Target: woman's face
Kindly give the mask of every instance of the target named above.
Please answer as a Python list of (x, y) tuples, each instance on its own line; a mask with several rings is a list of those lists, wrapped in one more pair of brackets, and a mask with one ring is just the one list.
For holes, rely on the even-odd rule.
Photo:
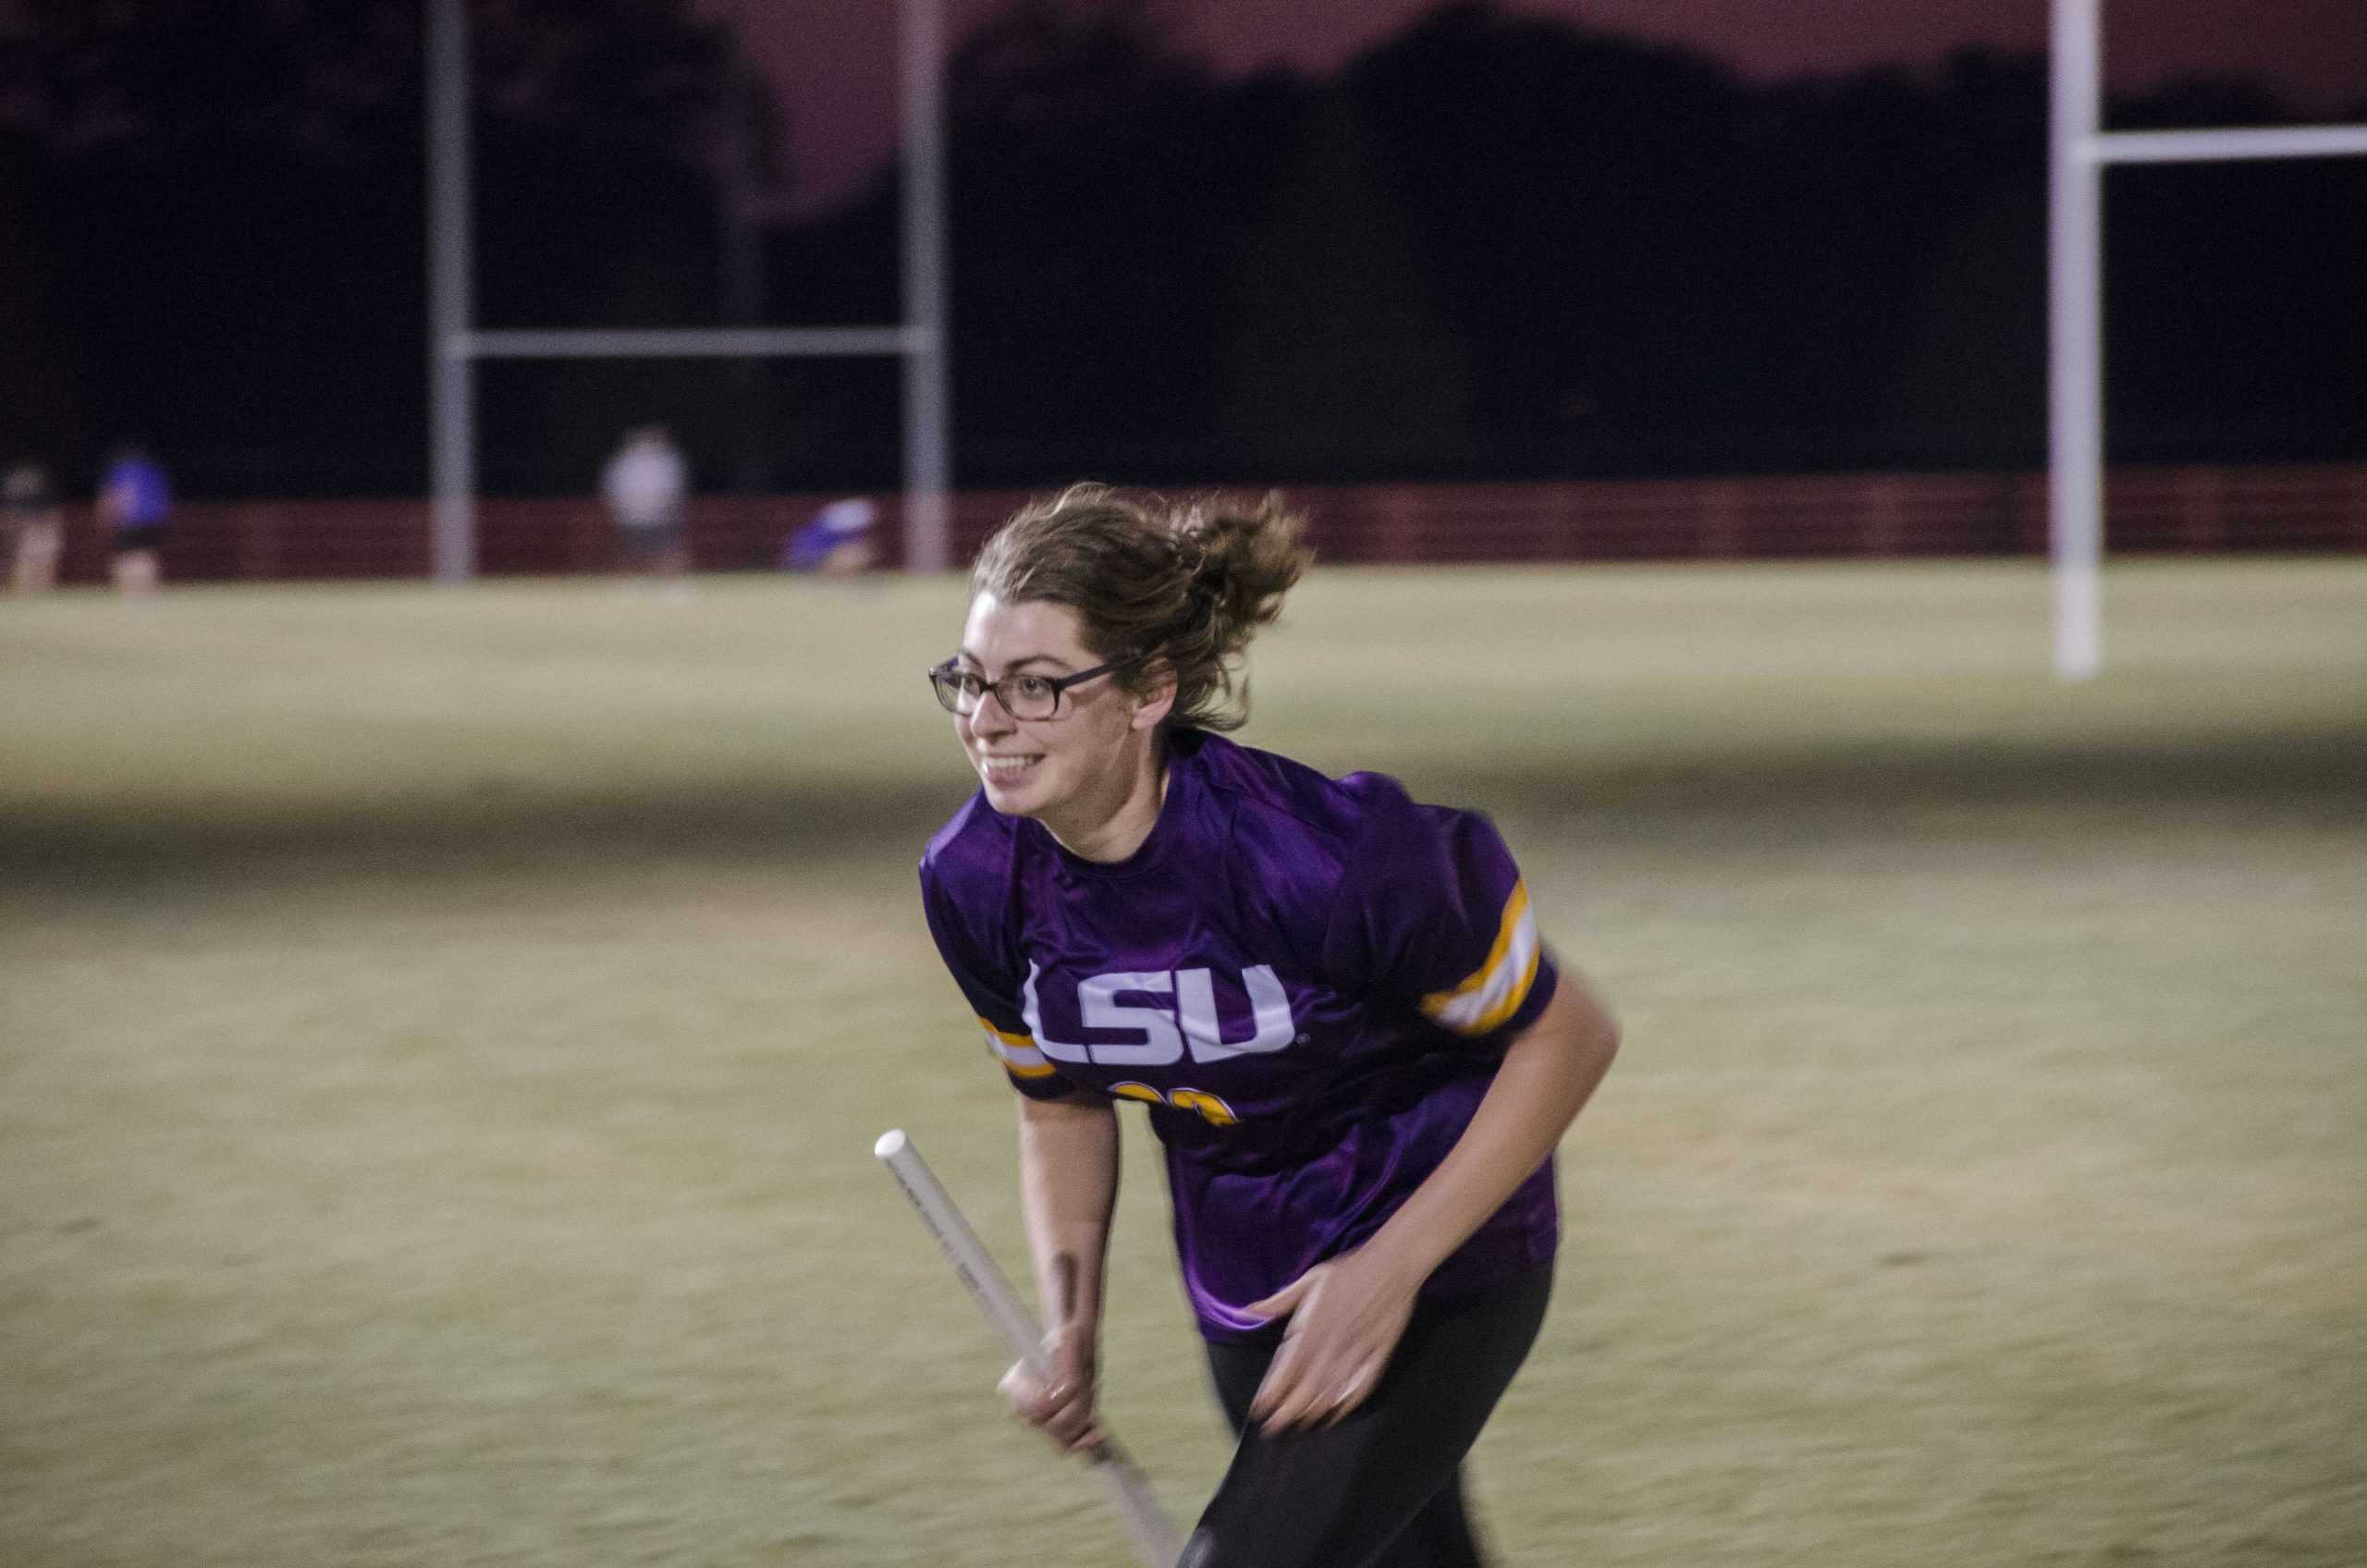
[[(1119, 771), (1132, 735), (1153, 729), (1167, 704), (1142, 704), (1103, 674), (1063, 690), (1054, 717), (1042, 719), (1015, 719), (992, 692), (981, 695), (973, 712), (954, 715), (957, 733), (996, 811), (1046, 820), (1050, 827), (1079, 815), (1090, 817), (1103, 795), (1126, 789)], [(1085, 645), (1080, 618), (1068, 606), (1041, 601), (1005, 603), (987, 591), (975, 597), (956, 662), (990, 681), (1025, 674), (1057, 677), (1089, 669), (1106, 662)]]

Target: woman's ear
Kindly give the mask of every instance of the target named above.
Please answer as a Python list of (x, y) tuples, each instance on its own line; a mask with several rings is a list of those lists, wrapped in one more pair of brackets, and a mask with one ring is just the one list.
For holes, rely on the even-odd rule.
[(1150, 671), (1148, 691), (1135, 698), (1136, 706), (1130, 721), (1130, 728), (1138, 730), (1153, 729), (1165, 720), (1172, 707), (1177, 694), (1177, 681), (1172, 666), (1159, 664)]

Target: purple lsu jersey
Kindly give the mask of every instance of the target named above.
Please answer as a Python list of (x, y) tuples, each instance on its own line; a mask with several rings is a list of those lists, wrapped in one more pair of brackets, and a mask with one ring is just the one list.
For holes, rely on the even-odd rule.
[[(1415, 803), (1393, 779), (1369, 773), (1332, 780), (1305, 766), (1200, 730), (1174, 733), (1166, 796), (1151, 836), (1127, 861), (1100, 864), (1070, 854), (1036, 821), (1001, 815), (978, 793), (930, 840), (920, 867), (926, 914), (938, 949), (1014, 1087), (1039, 1099), (1085, 1093), (1144, 1102), (1165, 1151), (1183, 1281), (1204, 1334), (1245, 1339), (1265, 1325), (1242, 1310), (1325, 1259), (1366, 1243), (1445, 1157), (1466, 1130), (1510, 1042), (1545, 1008), (1557, 982), (1513, 858), (1484, 815)], [(1423, 1294), (1442, 1300), (1474, 1292), (1551, 1259), (1558, 1234), (1554, 1173), (1550, 1158), (1430, 1277)]]

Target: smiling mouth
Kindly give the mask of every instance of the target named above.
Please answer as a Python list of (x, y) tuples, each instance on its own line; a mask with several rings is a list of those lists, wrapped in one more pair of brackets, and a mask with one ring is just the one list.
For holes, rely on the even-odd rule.
[(1039, 753), (1022, 756), (983, 755), (978, 758), (979, 767), (988, 779), (1009, 779), (1017, 778), (1041, 759)]

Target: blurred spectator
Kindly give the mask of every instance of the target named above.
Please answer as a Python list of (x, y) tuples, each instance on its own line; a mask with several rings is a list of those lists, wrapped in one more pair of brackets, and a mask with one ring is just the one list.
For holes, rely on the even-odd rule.
[(0, 482), (0, 544), (9, 557), (12, 588), (19, 595), (42, 593), (55, 586), (63, 539), (62, 515), (44, 468), (30, 461), (10, 469)]
[(689, 486), (685, 459), (665, 427), (652, 424), (630, 432), (604, 470), (601, 489), (618, 533), (621, 554), (628, 568), (641, 575), (680, 580), (690, 563), (684, 536), (683, 509)]
[(141, 597), (154, 591), (161, 580), (161, 547), (173, 500), (165, 467), (139, 442), (130, 442), (116, 447), (102, 476), (98, 498), (99, 514), (111, 532), (113, 578), (117, 590), (128, 597)]
[(877, 506), (867, 497), (850, 497), (826, 505), (808, 522), (790, 535), (782, 554), (782, 565), (789, 570), (835, 576), (856, 575), (867, 570), (875, 563), (877, 552), (870, 532), (877, 519)]

